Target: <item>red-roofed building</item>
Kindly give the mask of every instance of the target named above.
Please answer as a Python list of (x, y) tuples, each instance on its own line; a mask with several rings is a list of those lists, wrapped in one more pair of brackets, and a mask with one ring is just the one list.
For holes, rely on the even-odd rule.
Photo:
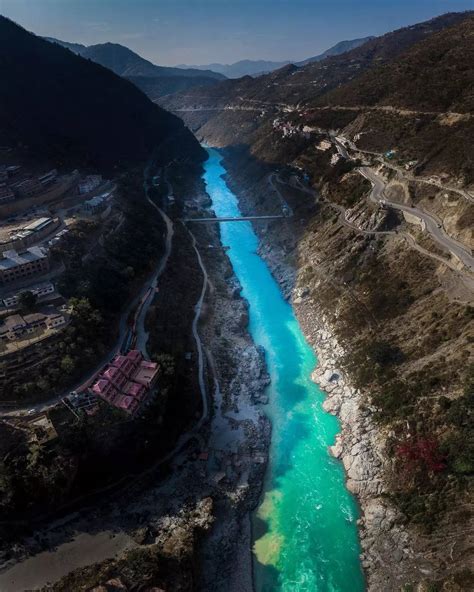
[(120, 371), (116, 366), (110, 366), (103, 372), (102, 377), (105, 379), (110, 381), (117, 389), (122, 390), (127, 381), (126, 375)]
[(125, 356), (116, 354), (110, 365), (106, 366), (92, 387), (92, 392), (99, 396), (114, 406), (130, 414), (134, 414), (144, 401), (157, 380), (160, 368), (157, 363), (144, 360), (140, 351), (132, 350)]
[(145, 397), (146, 393), (146, 389), (143, 385), (136, 382), (128, 382), (121, 391), (125, 394), (132, 396), (140, 400), (141, 401)]
[(119, 396), (115, 403), (115, 406), (131, 414), (135, 413), (140, 403), (137, 399), (131, 396), (123, 395), (119, 395)]
[(115, 387), (109, 380), (103, 378), (99, 378), (94, 384), (91, 390), (97, 395), (109, 402), (109, 403), (114, 404), (115, 400), (116, 400), (120, 393)]
[(127, 358), (131, 360), (137, 365), (143, 360), (143, 356), (141, 352), (138, 350), (130, 350), (127, 354)]
[(112, 359), (111, 365), (117, 368), (128, 378), (129, 378), (131, 374), (136, 368), (138, 364), (133, 361), (133, 360), (126, 356), (121, 355), (117, 355)]
[(142, 360), (135, 374), (133, 380), (143, 385), (148, 388), (151, 388), (157, 380), (159, 373), (159, 368), (158, 364), (150, 361)]

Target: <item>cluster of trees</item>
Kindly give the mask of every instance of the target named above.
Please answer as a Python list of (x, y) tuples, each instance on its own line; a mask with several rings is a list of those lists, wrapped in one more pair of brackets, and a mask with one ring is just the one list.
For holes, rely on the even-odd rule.
[(465, 475), (470, 475), (474, 474), (474, 364), (468, 368), (467, 376), (465, 382), (463, 395), (457, 399), (450, 400), (444, 397), (440, 400), (440, 405), (450, 428), (442, 443), (442, 450), (446, 457), (449, 468), (456, 474)]
[[(159, 394), (133, 422), (120, 411), (100, 400), (97, 412), (90, 416), (84, 413), (75, 416), (63, 406), (56, 406), (47, 413), (57, 432), (57, 437), (42, 444), (28, 438), (25, 432), (0, 421), (0, 535), (14, 535), (15, 518), (51, 509), (68, 499), (97, 489), (126, 475), (137, 473), (168, 451), (181, 432), (183, 409), (178, 403), (181, 392), (180, 377), (176, 375), (174, 361), (169, 355), (162, 355), (157, 358), (162, 368)], [(85, 324), (94, 325), (94, 318), (90, 317), (84, 302), (77, 302), (76, 307)], [(168, 400), (172, 401), (171, 412), (168, 407)], [(115, 461), (117, 456), (122, 460), (118, 465)]]
[(113, 319), (123, 307), (140, 278), (150, 270), (162, 251), (163, 245), (162, 235), (163, 231), (159, 220), (151, 206), (144, 200), (141, 175), (139, 171), (134, 171), (120, 178), (121, 205), (125, 219), (119, 230), (110, 234), (104, 241), (102, 253), (85, 263), (82, 260), (82, 248), (78, 248), (76, 256), (70, 254), (69, 245), (67, 247), (65, 257), (68, 262), (66, 271), (59, 283), (59, 289), (65, 297), (77, 296), (88, 299), (93, 306), (98, 309), (105, 319), (113, 326)]
[(70, 307), (71, 321), (67, 328), (62, 332), (60, 340), (55, 343), (50, 355), (44, 355), (37, 365), (27, 368), (13, 379), (5, 379), (1, 385), (0, 396), (5, 399), (24, 400), (33, 400), (65, 388), (76, 380), (104, 354), (107, 340), (107, 333), (103, 315), (85, 298), (72, 298), (69, 303)]

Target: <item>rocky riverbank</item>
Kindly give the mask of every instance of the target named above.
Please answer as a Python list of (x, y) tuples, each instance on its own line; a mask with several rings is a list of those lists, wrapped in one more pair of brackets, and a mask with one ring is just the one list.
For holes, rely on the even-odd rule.
[(331, 454), (342, 461), (347, 477), (347, 488), (357, 497), (361, 510), (361, 516), (358, 521), (360, 539), (362, 550), (361, 558), (369, 591), (399, 590), (407, 580), (407, 573), (420, 567), (413, 555), (410, 536), (400, 523), (400, 516), (384, 497), (387, 492), (383, 477), (385, 465), (390, 463), (385, 452), (385, 437), (375, 425), (372, 417), (374, 409), (365, 404), (363, 394), (352, 386), (349, 379), (339, 368), (338, 361), (344, 356), (344, 350), (331, 332), (330, 324), (311, 298), (302, 297), (300, 291), (296, 288), (293, 300), (296, 313), (306, 338), (317, 353), (318, 365), (311, 377), (328, 395), (322, 407), (340, 419), (341, 430), (330, 450)]
[[(386, 435), (374, 424), (373, 417), (374, 409), (367, 405), (366, 396), (352, 386), (349, 377), (344, 375), (339, 366), (344, 350), (337, 341), (330, 321), (319, 304), (310, 295), (303, 282), (299, 285), (294, 253), (284, 247), (292, 240), (285, 236), (283, 240), (274, 240), (273, 229), (259, 224), (255, 224), (255, 230), (260, 239), (259, 255), (265, 260), (287, 299), (291, 301), (303, 332), (318, 357), (318, 365), (312, 375), (313, 380), (328, 394), (324, 406), (325, 410), (337, 416), (341, 424), (341, 430), (330, 452), (343, 463), (347, 478), (347, 487), (357, 498), (362, 513), (358, 521), (361, 549), (361, 559), (367, 581), (368, 590), (372, 592), (399, 590), (409, 581), (418, 582), (432, 573), (432, 566), (415, 550), (419, 542), (402, 525), (397, 511), (388, 501), (383, 477), (385, 469), (391, 462), (385, 451)], [(228, 182), (240, 200), (241, 208), (244, 213), (255, 212), (254, 193), (250, 184), (232, 174), (233, 167), (229, 166)], [(260, 194), (260, 203), (266, 201)], [(421, 582), (420, 591), (424, 589)]]
[(213, 381), (212, 414), (207, 450), (208, 455), (207, 466), (209, 478), (216, 485), (213, 497), (216, 520), (213, 527), (201, 544), (201, 564), (199, 589), (220, 592), (248, 592), (253, 589), (252, 576), (252, 558), (251, 513), (258, 503), (264, 478), (271, 435), (271, 426), (263, 411), (262, 404), (266, 404), (265, 389), (269, 381), (263, 351), (254, 344), (248, 331), (248, 303), (240, 296), (241, 288), (220, 241), (218, 226), (204, 225), (194, 231), (201, 246), (212, 244), (214, 248), (200, 249), (209, 277), (209, 296), (201, 330), (206, 349), (209, 374)]

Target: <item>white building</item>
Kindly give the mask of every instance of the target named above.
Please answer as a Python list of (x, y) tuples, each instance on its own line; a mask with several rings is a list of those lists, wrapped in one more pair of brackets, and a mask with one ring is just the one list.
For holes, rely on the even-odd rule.
[(49, 295), (54, 293), (55, 289), (53, 284), (49, 282), (45, 282), (36, 285), (26, 290), (22, 290), (8, 296), (3, 299), (3, 303), (5, 307), (10, 307), (17, 306), (19, 303), (21, 294), (26, 291), (32, 292), (37, 298), (39, 300)]

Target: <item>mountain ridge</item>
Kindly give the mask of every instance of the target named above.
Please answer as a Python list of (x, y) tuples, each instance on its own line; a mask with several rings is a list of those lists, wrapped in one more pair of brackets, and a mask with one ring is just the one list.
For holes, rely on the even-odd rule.
[(349, 40), (344, 40), (339, 42), (330, 48), (317, 55), (295, 63), (294, 64), (299, 67), (315, 62), (321, 61), (328, 57), (339, 55), (347, 52), (360, 46), (369, 41), (375, 39), (375, 36), (366, 36), (366, 37)]
[[(247, 141), (245, 135), (252, 135), (255, 130), (263, 125), (265, 118), (260, 117), (263, 112), (269, 115), (273, 112), (277, 113), (281, 108), (291, 109), (320, 108), (329, 104), (323, 99), (329, 93), (360, 78), (366, 72), (391, 62), (414, 46), (438, 32), (455, 26), (472, 17), (473, 13), (468, 11), (464, 13), (448, 13), (425, 22), (391, 32), (371, 40), (348, 52), (300, 67), (289, 65), (263, 76), (256, 78), (247, 77), (235, 80), (227, 80), (207, 89), (190, 90), (186, 95), (176, 94), (168, 97), (160, 103), (172, 111), (182, 114), (188, 126), (195, 130), (205, 125), (207, 130), (217, 130), (219, 123), (227, 124), (221, 126), (223, 130), (229, 129), (227, 125), (232, 117), (237, 123), (240, 114), (253, 123), (242, 126), (238, 124), (231, 134), (233, 141)], [(195, 108), (202, 105), (205, 109)]]
[(30, 153), (46, 159), (50, 158), (59, 164), (84, 164), (88, 166), (108, 168), (145, 159), (156, 146), (165, 140), (175, 142), (181, 139), (183, 155), (188, 150), (193, 153), (199, 152), (200, 148), (179, 119), (152, 103), (145, 94), (124, 78), (118, 76), (105, 67), (83, 58), (66, 49), (34, 35), (7, 18), (0, 16), (0, 63), (3, 83), (0, 92), (0, 130), (5, 144), (19, 146)]
[(286, 60), (282, 61), (260, 60), (250, 60), (248, 59), (240, 60), (231, 64), (215, 63), (204, 65), (195, 65), (189, 66), (185, 64), (179, 64), (176, 68), (189, 68), (202, 70), (207, 69), (218, 72), (231, 79), (243, 77), (247, 75), (254, 76), (258, 76), (269, 73), (290, 64), (301, 66), (317, 61), (321, 61), (327, 57), (334, 55), (338, 55), (359, 46), (374, 37), (370, 36), (357, 39), (341, 41), (320, 54), (301, 61)]
[(204, 87), (209, 86), (226, 79), (222, 75), (214, 72), (189, 69), (185, 70), (177, 68), (156, 65), (123, 45), (109, 42), (90, 46), (62, 41), (52, 38), (45, 38), (48, 42), (59, 45), (84, 58), (99, 64), (133, 83), (150, 97), (154, 101), (165, 95), (171, 94), (195, 87)]
[(107, 42), (88, 46), (81, 44), (64, 41), (55, 38), (45, 37), (47, 41), (60, 45), (85, 58), (90, 59), (110, 69), (119, 75), (124, 77), (135, 76), (146, 76), (155, 77), (163, 75), (170, 76), (186, 76), (190, 77), (194, 76), (201, 77), (205, 76), (219, 80), (223, 80), (225, 77), (215, 72), (189, 69), (185, 70), (176, 67), (160, 66), (153, 63), (127, 47), (119, 43)]

